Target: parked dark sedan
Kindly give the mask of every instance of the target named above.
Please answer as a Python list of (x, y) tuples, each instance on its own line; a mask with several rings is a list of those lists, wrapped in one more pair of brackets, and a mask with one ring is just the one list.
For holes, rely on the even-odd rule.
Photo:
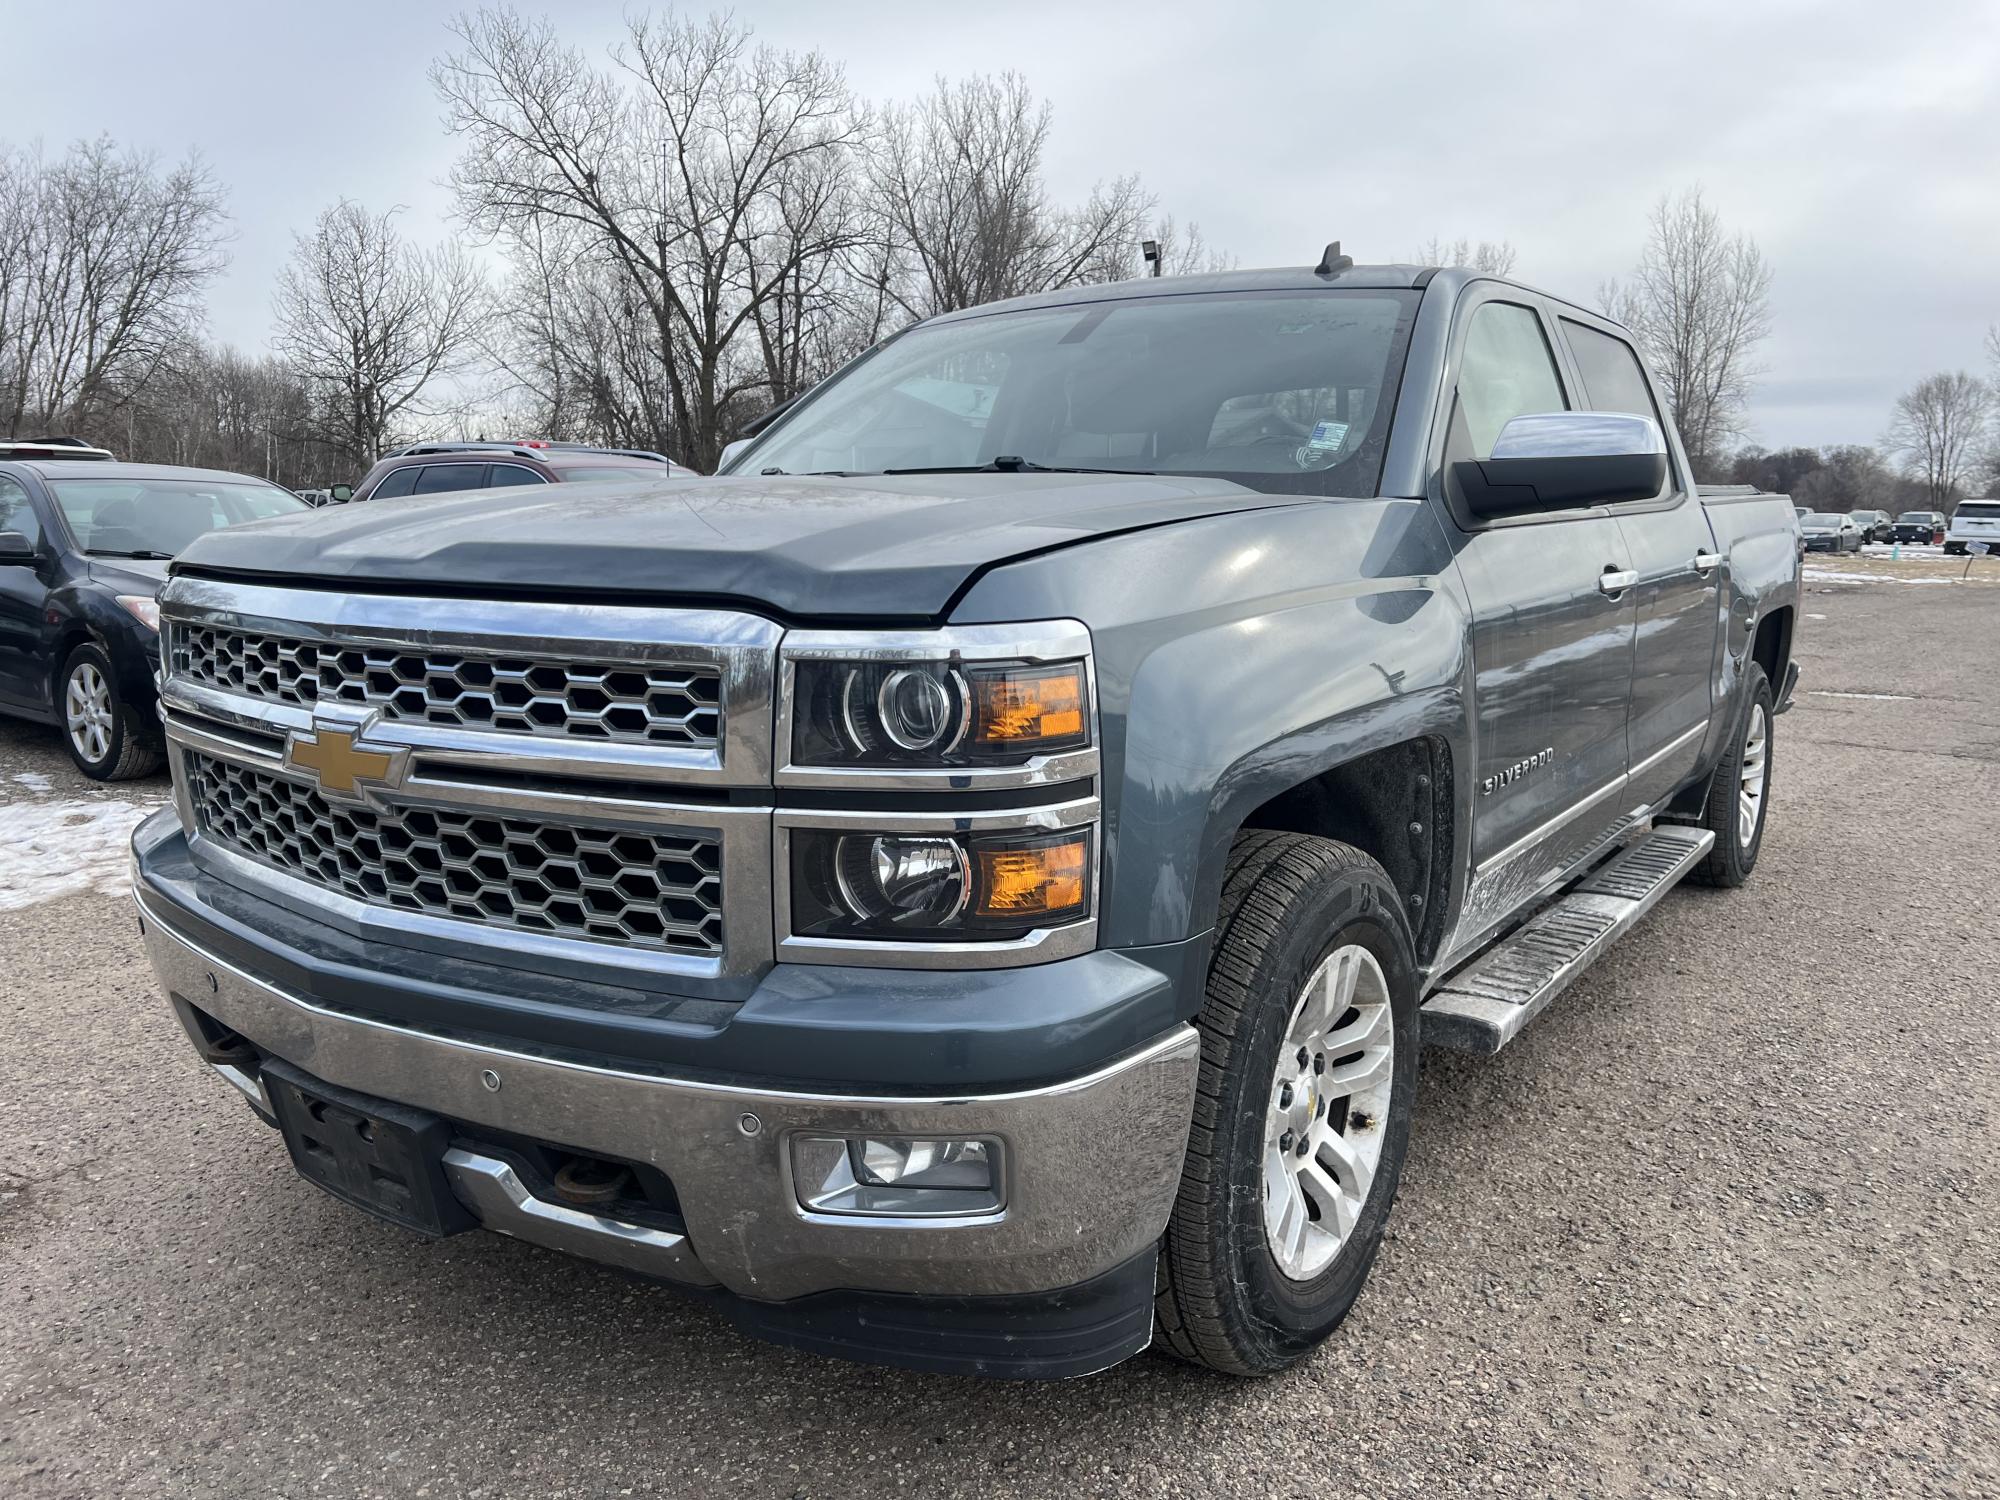
[(1898, 516), (1892, 530), (1891, 539), (1899, 543), (1922, 544), (1941, 544), (1945, 538), (1947, 519), (1943, 513), (1934, 511), (1910, 511)]
[(164, 580), (166, 562), (197, 537), (219, 527), (303, 511), (306, 503), (279, 487), (246, 476), (182, 467), (112, 463), (101, 460), (0, 461), (0, 713), (56, 725), (72, 758), (84, 773), (98, 780), (128, 779), (156, 768), (163, 753), (155, 706), (159, 646), (156, 592)]

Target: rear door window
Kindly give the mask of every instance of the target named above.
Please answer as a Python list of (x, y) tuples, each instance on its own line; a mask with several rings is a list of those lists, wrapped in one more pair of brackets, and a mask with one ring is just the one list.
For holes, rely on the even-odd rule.
[[(1666, 424), (1651, 391), (1636, 351), (1625, 341), (1584, 324), (1566, 318), (1560, 320), (1563, 335), (1576, 362), (1583, 386), (1582, 397), (1589, 409), (1650, 417), (1665, 434)], [(1670, 473), (1669, 488), (1675, 483)]]
[(420, 472), (413, 493), (419, 495), (465, 490), (483, 487), (487, 465), (482, 464), (440, 464), (425, 466)]
[(515, 464), (493, 464), (486, 482), (486, 487), (514, 487), (545, 484), (548, 480), (534, 470)]

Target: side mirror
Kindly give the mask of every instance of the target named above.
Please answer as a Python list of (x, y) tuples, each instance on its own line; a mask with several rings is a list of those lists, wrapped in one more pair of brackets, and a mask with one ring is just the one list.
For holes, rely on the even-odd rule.
[(352, 499), (353, 489), (351, 485), (339, 484), (331, 487), (329, 493), (332, 503), (344, 503)]
[(1519, 416), (1506, 423), (1488, 459), (1458, 460), (1452, 467), (1468, 508), (1477, 516), (1491, 518), (1651, 499), (1660, 493), (1667, 479), (1666, 444), (1658, 426), (1649, 418), (1632, 414), (1573, 411)]
[(39, 559), (35, 546), (25, 535), (17, 532), (0, 532), (0, 566), (20, 565), (33, 566)]
[(736, 457), (751, 446), (753, 440), (749, 438), (740, 438), (725, 445), (721, 452), (717, 466), (717, 474), (726, 472)]

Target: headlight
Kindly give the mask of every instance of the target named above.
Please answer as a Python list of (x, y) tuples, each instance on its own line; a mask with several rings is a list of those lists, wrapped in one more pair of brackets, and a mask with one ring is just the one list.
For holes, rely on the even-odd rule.
[(116, 596), (116, 602), (148, 629), (157, 633), (159, 629), (159, 604), (154, 596)]
[(1075, 828), (1052, 834), (990, 833), (916, 834), (799, 830), (791, 836), (792, 931), (799, 936), (842, 937), (899, 941), (1008, 940), (1088, 916), (1091, 903), (1091, 829)]
[(808, 660), (797, 663), (794, 684), (792, 763), (802, 766), (974, 766), (1019, 763), (1038, 755), (1079, 748), (1089, 744), (1087, 671), (1082, 660), (1051, 664)]

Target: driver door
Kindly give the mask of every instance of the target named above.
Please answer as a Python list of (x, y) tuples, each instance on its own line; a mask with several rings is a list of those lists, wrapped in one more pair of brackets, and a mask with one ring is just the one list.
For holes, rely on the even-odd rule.
[[(14, 707), (44, 710), (49, 706), (46, 691), (47, 665), (41, 661), (42, 614), (49, 590), (42, 574), (46, 561), (33, 565), (0, 563), (0, 700)], [(42, 528), (30, 495), (20, 481), (0, 474), (0, 532), (16, 532), (38, 547), (42, 542)]]

